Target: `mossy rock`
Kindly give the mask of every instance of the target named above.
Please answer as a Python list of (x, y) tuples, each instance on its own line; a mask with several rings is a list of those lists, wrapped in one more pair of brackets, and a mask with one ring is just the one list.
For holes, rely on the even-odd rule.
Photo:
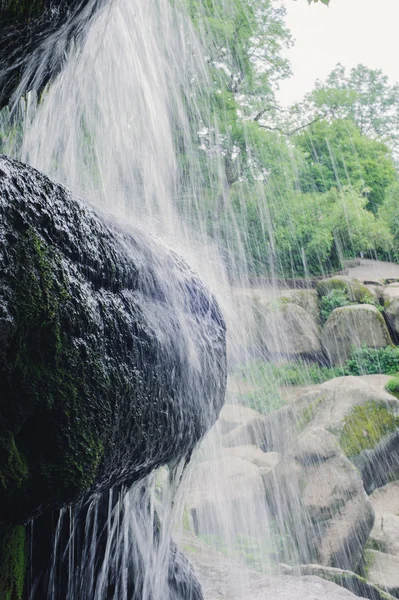
[(307, 564), (294, 567), (286, 565), (279, 565), (279, 571), (284, 574), (291, 575), (312, 576), (316, 576), (336, 584), (349, 590), (358, 596), (372, 600), (395, 600), (395, 597), (384, 591), (374, 584), (368, 581), (363, 577), (351, 571), (343, 570), (331, 567), (327, 567), (315, 564)]
[(0, 273), (0, 522), (22, 523), (43, 510), (73, 502), (87, 493), (107, 489), (114, 484), (135, 481), (156, 467), (178, 459), (189, 452), (216, 419), (223, 403), (226, 376), (224, 323), (213, 297), (181, 259), (141, 232), (127, 233), (105, 223), (93, 212), (73, 198), (62, 186), (55, 185), (35, 170), (5, 158), (0, 158)]
[(258, 332), (261, 344), (267, 351), (273, 355), (292, 355), (299, 356), (316, 355), (321, 352), (320, 333), (318, 322), (312, 315), (299, 305), (292, 302), (286, 302), (281, 300), (273, 304), (271, 303), (258, 309), (257, 319), (259, 330)]
[(356, 279), (343, 276), (336, 276), (334, 277), (325, 279), (318, 282), (316, 286), (317, 292), (320, 298), (327, 295), (332, 291), (336, 290), (344, 292), (348, 297), (349, 301), (360, 304), (365, 303), (373, 303), (374, 299), (368, 288)]
[(25, 530), (24, 526), (6, 526), (0, 526), (0, 596), (1, 600), (22, 600), (23, 596), (27, 562), (27, 552)]
[(351, 356), (352, 348), (366, 346), (372, 348), (382, 348), (393, 345), (387, 326), (383, 317), (379, 311), (373, 306), (366, 304), (357, 304), (338, 308), (333, 311), (324, 326), (322, 332), (322, 343), (327, 355), (334, 366), (344, 366)]
[(399, 412), (394, 407), (382, 404), (376, 401), (368, 401), (363, 404), (354, 407), (350, 414), (345, 417), (343, 423), (339, 436), (340, 445), (345, 454), (349, 457), (353, 457), (359, 454), (363, 451), (373, 449), (380, 443), (383, 438), (399, 429)]

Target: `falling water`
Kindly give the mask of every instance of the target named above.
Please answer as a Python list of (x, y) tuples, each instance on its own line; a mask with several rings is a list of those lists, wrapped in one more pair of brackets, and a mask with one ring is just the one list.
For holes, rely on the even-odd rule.
[[(206, 151), (201, 146), (201, 134), (209, 120), (206, 95), (208, 75), (204, 49), (182, 7), (167, 0), (116, 0), (100, 12), (90, 25), (82, 45), (71, 46), (64, 70), (42, 93), (39, 100), (34, 90), (19, 105), (25, 118), (21, 158), (84, 198), (107, 215), (150, 232), (186, 258), (216, 294), (228, 321), (230, 361), (234, 364), (246, 355), (248, 331), (254, 330), (253, 317), (242, 297), (233, 292), (217, 239), (211, 241), (204, 217), (204, 178), (214, 179), (216, 189), (223, 188), (220, 150), (217, 129), (213, 132)], [(165, 599), (167, 584), (171, 576), (170, 539), (181, 523), (187, 476), (184, 464), (170, 467), (170, 475), (163, 478), (161, 489), (157, 495), (157, 472), (129, 490), (114, 489), (107, 499), (94, 497), (83, 506), (61, 510), (55, 536), (51, 570), (45, 582), (30, 581), (30, 600), (46, 597), (50, 600), (66, 589), (66, 600), (88, 599), (143, 600)], [(237, 535), (250, 536), (259, 546), (267, 537), (267, 517), (259, 491), (258, 507), (251, 507), (245, 499), (238, 516), (226, 513), (216, 528), (227, 544), (233, 543)], [(219, 441), (212, 438), (203, 451), (208, 459), (219, 455)], [(222, 492), (215, 472), (206, 485), (216, 485), (223, 506)], [(245, 288), (247, 277), (245, 268), (235, 276)], [(186, 588), (184, 598), (196, 598), (196, 591)], [(237, 227), (235, 248), (241, 244)], [(179, 557), (180, 568), (189, 570)], [(176, 599), (180, 592), (173, 583)], [(187, 165), (183, 173), (181, 156)], [(263, 540), (256, 542), (260, 531)]]

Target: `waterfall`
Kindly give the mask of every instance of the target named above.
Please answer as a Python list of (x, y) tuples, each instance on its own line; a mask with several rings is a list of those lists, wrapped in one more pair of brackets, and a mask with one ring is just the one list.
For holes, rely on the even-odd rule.
[[(205, 59), (206, 52), (182, 6), (168, 0), (114, 0), (92, 19), (82, 43), (69, 48), (64, 70), (39, 94), (33, 90), (19, 104), (25, 120), (20, 159), (66, 186), (113, 220), (117, 219), (127, 229), (133, 225), (157, 237), (185, 258), (208, 284), (217, 297), (228, 324), (230, 361), (234, 364), (246, 354), (248, 332), (253, 330), (253, 316), (239, 295), (234, 294), (217, 237), (210, 238), (204, 214), (204, 177), (214, 178), (216, 191), (224, 186), (221, 178), (223, 157), (217, 140), (218, 132), (213, 133), (212, 172), (202, 140), (204, 126), (209, 120), (206, 95), (209, 76)], [(159, 600), (167, 598), (167, 589), (173, 589), (171, 599), (200, 599), (199, 590), (190, 588), (190, 568), (171, 543), (172, 533), (178, 536), (188, 482), (184, 460), (181, 465), (169, 465), (169, 475), (157, 472), (130, 488), (116, 487), (105, 496), (94, 496), (75, 507), (61, 510), (55, 530), (49, 572), (38, 580), (30, 579), (30, 600)], [(236, 527), (233, 514), (221, 516), (220, 534), (230, 541), (239, 533), (257, 535), (256, 519), (265, 519), (264, 509), (256, 509), (253, 515), (247, 514), (245, 502)], [(31, 548), (40, 543), (40, 529), (46, 527), (40, 520), (31, 526)], [(219, 455), (219, 442), (212, 439), (202, 450), (209, 459)], [(181, 582), (174, 582), (171, 560), (178, 562), (183, 574)], [(247, 277), (245, 266), (236, 275), (244, 288)], [(43, 572), (43, 565), (36, 565), (34, 555), (32, 573)], [(232, 233), (237, 248), (241, 244), (238, 229)], [(268, 529), (266, 524), (260, 528), (263, 541)], [(182, 173), (182, 154), (187, 167)]]

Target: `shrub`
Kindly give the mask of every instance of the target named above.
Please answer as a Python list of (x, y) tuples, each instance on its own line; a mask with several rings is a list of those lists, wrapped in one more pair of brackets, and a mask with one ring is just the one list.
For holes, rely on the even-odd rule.
[(358, 294), (356, 300), (351, 300), (348, 288), (341, 287), (343, 288), (332, 289), (327, 293), (321, 297), (319, 301), (321, 322), (325, 323), (332, 312), (337, 308), (355, 304), (367, 304), (375, 306), (378, 310), (382, 311), (384, 309), (375, 300), (373, 296), (369, 293), (367, 289)]
[(347, 362), (345, 369), (345, 374), (350, 375), (381, 374), (385, 374), (394, 375), (399, 372), (399, 347), (388, 346), (384, 348), (370, 348), (365, 345), (360, 348), (352, 348), (351, 357)]
[(349, 305), (353, 303), (350, 300), (346, 291), (338, 289), (334, 289), (329, 292), (325, 295), (320, 298), (320, 315), (322, 323), (325, 323), (332, 312), (337, 308)]
[(386, 391), (387, 391), (391, 394), (392, 394), (399, 398), (399, 376), (393, 378), (388, 381), (385, 387)]

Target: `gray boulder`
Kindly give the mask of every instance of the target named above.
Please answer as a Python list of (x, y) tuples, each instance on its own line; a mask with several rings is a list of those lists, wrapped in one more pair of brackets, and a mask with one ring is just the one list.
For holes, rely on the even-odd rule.
[(329, 317), (323, 328), (321, 337), (323, 347), (330, 360), (333, 365), (343, 366), (350, 357), (352, 346), (359, 347), (363, 345), (373, 348), (378, 348), (385, 347), (393, 343), (383, 317), (377, 309), (373, 306), (365, 304), (358, 304), (335, 309)]
[(388, 513), (380, 512), (381, 513), (376, 513), (374, 526), (369, 539), (369, 543), (370, 547), (389, 554), (399, 556), (399, 516)]
[(222, 435), (226, 435), (238, 427), (239, 427), (261, 417), (260, 413), (248, 407), (243, 406), (239, 404), (225, 404), (221, 410), (217, 424), (217, 428)]
[(279, 565), (279, 570), (284, 574), (295, 576), (317, 576), (343, 587), (352, 592), (357, 596), (361, 596), (373, 600), (394, 600), (394, 596), (383, 591), (379, 587), (353, 572), (345, 570), (317, 565), (301, 565), (294, 567), (283, 565)]
[(237, 456), (224, 454), (222, 458), (199, 463), (192, 476), (190, 489), (187, 500), (187, 505), (196, 534), (211, 534), (232, 540), (237, 535), (247, 535), (257, 536), (261, 532), (267, 535), (267, 521), (265, 507), (265, 495), (262, 477), (262, 470), (252, 461)]
[(362, 481), (357, 470), (343, 454), (334, 436), (325, 430), (318, 427), (303, 434), (296, 442), (295, 450), (270, 473), (264, 479), (268, 502), (281, 534), (292, 540), (291, 548), (286, 549), (287, 555), (283, 559), (296, 563), (316, 563), (326, 566), (355, 570), (360, 562), (362, 552), (374, 523), (374, 510), (363, 488)]
[(373, 298), (366, 286), (357, 279), (349, 276), (335, 276), (333, 277), (324, 279), (318, 282), (316, 286), (317, 293), (321, 297), (329, 295), (331, 292), (338, 291), (343, 292), (351, 302), (364, 303)]
[(229, 456), (236, 457), (254, 464), (258, 467), (264, 469), (272, 469), (278, 465), (282, 458), (280, 454), (276, 452), (264, 452), (254, 445), (244, 445), (246, 446), (241, 446), (226, 448), (222, 450), (222, 455), (229, 457)]
[[(341, 586), (316, 576), (302, 576), (298, 573), (286, 575), (268, 575), (251, 570), (219, 553), (192, 536), (188, 536), (184, 540), (191, 560), (203, 588), (206, 600), (354, 600), (359, 597)], [(372, 600), (383, 600), (376, 597)]]
[(382, 589), (396, 597), (399, 598), (399, 556), (395, 556), (374, 550), (365, 550), (365, 558), (367, 579)]
[(259, 331), (262, 346), (266, 348), (267, 352), (273, 355), (292, 355), (294, 356), (318, 354), (321, 350), (320, 339), (320, 333), (318, 323), (312, 315), (299, 305), (292, 303), (283, 303), (276, 306), (267, 306), (258, 309), (259, 313)]
[(387, 320), (389, 324), (396, 334), (399, 334), (399, 283), (393, 283), (383, 288), (383, 296), (384, 312), (386, 316)]
[(389, 513), (396, 516), (399, 516), (399, 481), (393, 481), (384, 486), (377, 489), (370, 495), (370, 499), (376, 512), (379, 513)]

